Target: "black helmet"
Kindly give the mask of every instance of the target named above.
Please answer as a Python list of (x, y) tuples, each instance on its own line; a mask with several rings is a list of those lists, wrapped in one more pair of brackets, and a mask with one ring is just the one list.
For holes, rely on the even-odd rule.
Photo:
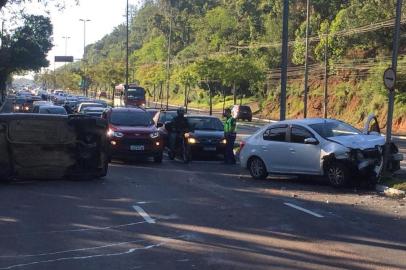
[(185, 109), (182, 107), (181, 107), (177, 109), (177, 114), (180, 115), (184, 115), (185, 113)]

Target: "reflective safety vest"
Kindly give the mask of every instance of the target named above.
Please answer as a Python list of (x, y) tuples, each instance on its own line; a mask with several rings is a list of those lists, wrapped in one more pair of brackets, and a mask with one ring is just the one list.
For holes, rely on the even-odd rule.
[(232, 118), (234, 117), (230, 117), (226, 119), (224, 125), (224, 132), (227, 133), (235, 133), (236, 131), (236, 119)]

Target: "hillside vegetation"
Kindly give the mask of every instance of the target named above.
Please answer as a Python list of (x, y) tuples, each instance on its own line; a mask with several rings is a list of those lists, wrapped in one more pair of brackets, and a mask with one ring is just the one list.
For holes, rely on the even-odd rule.
[[(221, 107), (224, 94), (228, 104), (239, 103), (242, 97), (244, 103), (251, 103), (261, 115), (277, 119), (279, 115), (282, 9), (282, 0), (172, 0), (146, 0), (140, 8), (131, 10), (130, 45), (130, 78), (145, 86), (155, 98), (167, 99), (166, 84), (169, 79), (169, 100), (183, 104), (186, 90), (189, 101), (200, 106), (208, 106), (211, 92), (216, 107)], [(310, 61), (309, 82), (310, 89), (309, 116), (322, 116), (323, 107), (324, 67), (325, 47), (327, 42), (329, 84), (329, 116), (339, 118), (359, 126), (370, 112), (375, 112), (384, 122), (387, 108), (387, 93), (382, 82), (383, 71), (390, 65), (395, 7), (395, 0), (312, 0), (311, 5), (309, 57)], [(125, 25), (120, 25), (111, 33), (87, 48), (87, 67), (92, 89), (112, 91), (114, 85), (124, 82), (125, 66)], [(291, 118), (303, 116), (303, 97), (306, 14), (306, 0), (290, 1), (289, 35), (288, 114)], [(398, 91), (396, 95), (395, 128), (398, 132), (406, 132), (406, 91), (406, 59), (405, 55), (406, 47), (402, 46), (400, 51)], [(58, 69), (58, 85), (76, 89), (82, 75), (82, 63), (77, 63), (68, 70)], [(50, 72), (37, 77), (45, 83), (52, 83)], [(170, 74), (167, 73), (167, 59), (171, 59)], [(402, 26), (401, 45), (406, 40)], [(169, 40), (172, 45), (168, 51)]]

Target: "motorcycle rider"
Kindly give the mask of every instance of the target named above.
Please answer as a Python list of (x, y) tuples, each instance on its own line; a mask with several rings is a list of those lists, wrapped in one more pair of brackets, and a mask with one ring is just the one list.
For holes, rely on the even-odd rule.
[(179, 147), (179, 143), (183, 138), (184, 134), (188, 131), (188, 125), (187, 121), (185, 117), (185, 112), (184, 108), (179, 108), (177, 111), (177, 116), (174, 117), (170, 123), (169, 138), (169, 148), (172, 153), (176, 153), (176, 148)]

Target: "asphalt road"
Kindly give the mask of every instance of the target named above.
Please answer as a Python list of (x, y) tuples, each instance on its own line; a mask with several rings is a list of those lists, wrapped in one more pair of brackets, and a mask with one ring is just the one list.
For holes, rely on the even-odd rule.
[(106, 179), (90, 181), (26, 181), (0, 186), (0, 269), (61, 270), (82, 269), (107, 270), (116, 269), (335, 269), (406, 269), (406, 213), (405, 200), (386, 199), (373, 193), (350, 190), (337, 191), (317, 181), (306, 181), (298, 179), (269, 179), (265, 181), (254, 181), (237, 166), (225, 166), (218, 162), (198, 161), (185, 166), (182, 162), (165, 160), (161, 166), (146, 161), (131, 164), (113, 163)]

